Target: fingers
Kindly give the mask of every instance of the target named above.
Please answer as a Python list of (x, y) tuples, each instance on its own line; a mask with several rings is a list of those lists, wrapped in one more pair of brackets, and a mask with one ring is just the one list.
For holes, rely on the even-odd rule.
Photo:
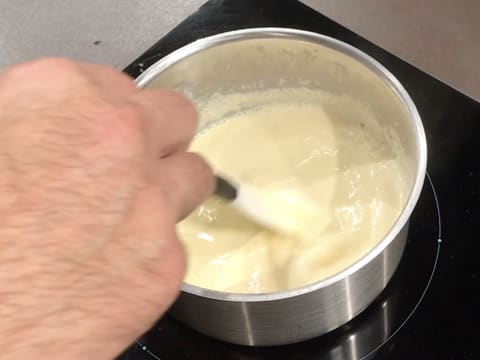
[(214, 189), (214, 176), (210, 167), (203, 158), (196, 154), (186, 152), (182, 152), (165, 158), (158, 161), (158, 165), (154, 171), (154, 181), (162, 187), (165, 191), (167, 201), (173, 212), (177, 221), (180, 221), (211, 195)]
[(146, 135), (149, 148), (152, 148), (156, 158), (162, 158), (177, 152), (186, 150), (195, 132), (197, 124), (197, 114), (193, 104), (180, 94), (171, 90), (159, 89), (148, 89), (132, 94), (129, 99), (144, 109), (146, 113)]
[(82, 68), (97, 85), (109, 95), (127, 96), (127, 100), (136, 104), (142, 109), (145, 115), (146, 127), (146, 134), (148, 145), (152, 150), (155, 158), (164, 157), (179, 151), (186, 150), (195, 132), (197, 124), (197, 113), (192, 103), (182, 95), (171, 90), (161, 89), (140, 89), (135, 86), (133, 80), (126, 75), (110, 67), (96, 64), (78, 63)]
[(179, 151), (186, 150), (195, 132), (197, 124), (197, 113), (192, 103), (182, 95), (171, 90), (161, 89), (140, 89), (135, 86), (133, 80), (126, 75), (110, 67), (101, 65), (94, 64), (80, 63), (80, 65), (91, 77), (97, 84), (110, 94), (114, 94), (128, 96), (128, 100), (140, 106), (146, 112), (146, 119), (147, 139), (149, 146), (153, 149), (155, 157), (164, 157)]
[[(48, 92), (60, 96), (59, 100), (64, 101), (64, 96), (71, 95), (76, 99), (85, 98), (90, 102), (92, 98), (101, 98), (103, 102), (117, 106), (126, 102), (134, 105), (135, 117), (140, 120), (147, 143), (147, 149), (151, 149), (152, 157), (156, 159), (168, 156), (177, 152), (186, 150), (195, 132), (197, 124), (197, 115), (194, 106), (184, 96), (171, 90), (157, 89), (149, 89), (143, 90), (136, 87), (132, 79), (111, 67), (100, 65), (76, 62), (65, 59), (51, 58), (39, 60), (16, 67), (8, 72), (5, 76), (16, 82), (27, 84), (31, 87), (39, 87), (44, 93)], [(11, 97), (24, 90), (21, 86), (17, 92), (12, 93)]]
[(71, 88), (72, 84), (86, 84), (88, 80), (93, 81), (98, 86), (110, 93), (128, 94), (139, 91), (131, 77), (109, 66), (79, 62), (63, 58), (44, 58), (16, 65), (1, 72), (0, 74), (7, 76), (19, 83), (25, 83), (25, 85), (47, 85), (55, 87)]

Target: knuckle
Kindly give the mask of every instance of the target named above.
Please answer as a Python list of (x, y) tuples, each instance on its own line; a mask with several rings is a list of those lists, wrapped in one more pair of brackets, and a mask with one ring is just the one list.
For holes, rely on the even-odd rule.
[(138, 132), (142, 133), (145, 129), (144, 124), (144, 112), (142, 108), (136, 104), (132, 103), (128, 103), (119, 107), (115, 113), (114, 111), (114, 119), (131, 132)]
[(166, 107), (173, 109), (177, 111), (180, 110), (180, 115), (177, 120), (182, 121), (182, 126), (188, 127), (192, 131), (194, 131), (197, 125), (197, 112), (195, 107), (191, 101), (187, 97), (180, 93), (172, 90), (166, 89), (151, 89), (151, 95), (156, 97), (157, 103), (162, 104)]
[(111, 140), (117, 143), (125, 144), (133, 146), (144, 146), (146, 128), (143, 111), (141, 107), (132, 103), (126, 103), (121, 105), (115, 106), (110, 110), (102, 123), (102, 131), (100, 135), (103, 139)]

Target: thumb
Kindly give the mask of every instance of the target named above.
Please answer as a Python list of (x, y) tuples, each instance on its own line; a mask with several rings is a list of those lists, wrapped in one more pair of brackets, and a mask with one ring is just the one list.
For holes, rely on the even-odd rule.
[(157, 182), (163, 189), (166, 195), (168, 203), (175, 215), (176, 221), (180, 221), (211, 195), (214, 189), (215, 183), (213, 172), (207, 162), (200, 156), (194, 153), (188, 152), (179, 152), (159, 160), (157, 168), (155, 170), (155, 177)]

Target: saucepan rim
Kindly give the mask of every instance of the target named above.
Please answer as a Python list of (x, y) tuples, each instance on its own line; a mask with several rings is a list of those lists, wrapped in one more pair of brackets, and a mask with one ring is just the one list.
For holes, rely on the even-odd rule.
[(282, 300), (295, 297), (316, 291), (334, 284), (354, 274), (373, 260), (393, 241), (407, 223), (415, 207), (421, 192), (426, 173), (427, 151), (426, 137), (420, 115), (414, 103), (404, 87), (395, 76), (380, 63), (362, 51), (344, 42), (328, 36), (312, 32), (289, 28), (269, 27), (261, 27), (238, 30), (222, 33), (197, 40), (169, 54), (155, 63), (136, 78), (135, 83), (140, 87), (145, 87), (159, 74), (176, 63), (186, 58), (211, 48), (228, 43), (245, 40), (277, 38), (309, 42), (335, 50), (356, 60), (365, 66), (386, 83), (396, 96), (406, 111), (416, 135), (417, 157), (417, 163), (415, 177), (410, 195), (401, 213), (394, 224), (380, 242), (360, 259), (345, 269), (331, 276), (311, 284), (302, 287), (276, 292), (252, 294), (248, 293), (230, 293), (207, 289), (186, 283), (182, 287), (183, 292), (211, 299), (235, 302), (256, 302)]

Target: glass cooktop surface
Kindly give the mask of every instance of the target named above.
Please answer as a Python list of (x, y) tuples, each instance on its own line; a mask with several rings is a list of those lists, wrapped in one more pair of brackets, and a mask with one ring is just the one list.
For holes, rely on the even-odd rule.
[(150, 330), (120, 356), (120, 360), (221, 359), (330, 359), (334, 360), (385, 359), (480, 359), (480, 349), (476, 343), (478, 329), (480, 294), (480, 249), (477, 224), (480, 217), (480, 156), (477, 156), (480, 136), (480, 104), (401, 60), (301, 3), (293, 0), (210, 0), (125, 69), (126, 73), (135, 77), (168, 53), (197, 39), (222, 32), (244, 28), (269, 26), (294, 28), (311, 31), (337, 38), (358, 48), (371, 56), (388, 68), (403, 84), (413, 99), (423, 120), (428, 142), (428, 173), (420, 199), (412, 216), (406, 249), (396, 273), (385, 290), (365, 311), (350, 322), (329, 334), (304, 342), (287, 346), (255, 348), (224, 343), (199, 334), (166, 315)]

